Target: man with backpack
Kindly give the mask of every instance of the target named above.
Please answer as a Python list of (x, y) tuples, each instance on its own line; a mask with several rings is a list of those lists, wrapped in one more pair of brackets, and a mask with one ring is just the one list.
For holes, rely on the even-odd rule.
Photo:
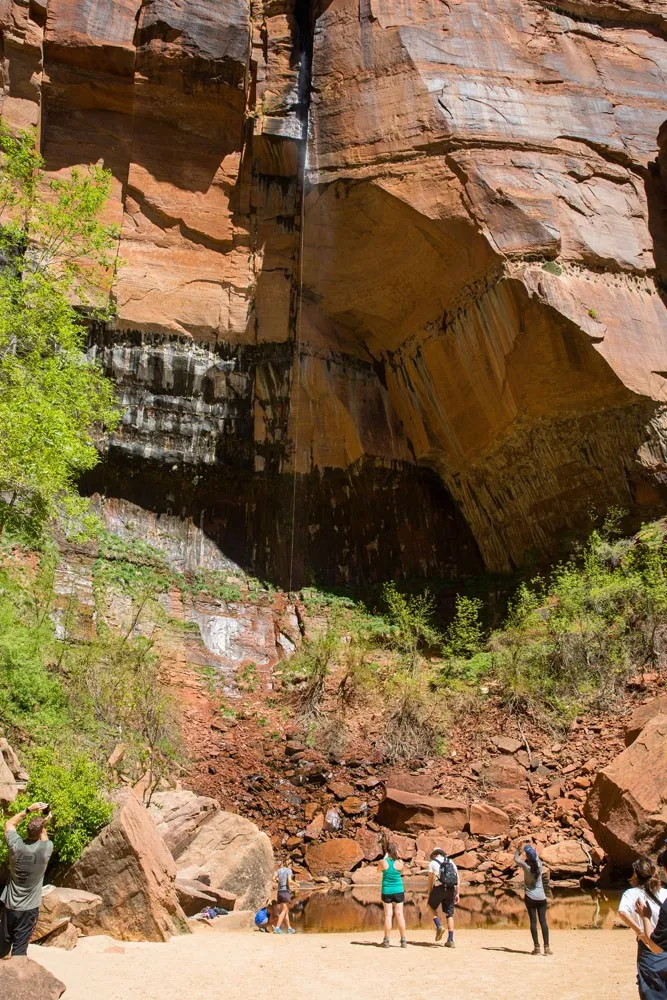
[(458, 881), (458, 870), (452, 859), (448, 857), (445, 851), (441, 849), (435, 849), (430, 856), (428, 891), (429, 889), (428, 905), (433, 914), (433, 919), (436, 929), (436, 942), (440, 941), (445, 933), (437, 912), (440, 907), (447, 920), (448, 937), (444, 947), (454, 948), (454, 919), (455, 905), (459, 902)]

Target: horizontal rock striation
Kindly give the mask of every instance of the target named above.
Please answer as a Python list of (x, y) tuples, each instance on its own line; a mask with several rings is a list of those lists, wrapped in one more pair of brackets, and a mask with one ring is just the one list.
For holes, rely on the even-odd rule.
[(665, 510), (667, 359), (667, 189), (666, 178), (667, 7), (662, 0), (488, 0), (446, 4), (435, 0), (231, 1), (223, 6), (191, 0), (0, 1), (2, 115), (13, 125), (38, 125), (47, 168), (57, 176), (80, 164), (103, 161), (115, 178), (107, 216), (121, 227), (113, 325), (92, 331), (91, 348), (117, 383), (125, 417), (117, 431), (101, 443), (105, 462), (82, 485), (201, 529), (227, 558), (281, 582), (366, 582), (391, 575), (452, 577), (489, 568), (503, 572), (558, 551), (587, 524), (588, 510), (618, 504), (641, 520)]

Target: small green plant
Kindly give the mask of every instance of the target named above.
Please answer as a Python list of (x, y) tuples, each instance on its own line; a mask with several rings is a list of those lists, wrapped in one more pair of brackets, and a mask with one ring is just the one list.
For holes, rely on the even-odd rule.
[(442, 634), (433, 626), (434, 610), (434, 598), (427, 592), (416, 596), (406, 595), (398, 591), (394, 583), (390, 582), (384, 585), (383, 595), (388, 611), (387, 617), (389, 625), (388, 639), (391, 647), (399, 653), (407, 670), (415, 673), (421, 661), (421, 650), (424, 646), (431, 647), (439, 647), (442, 643)]
[(236, 679), (238, 685), (241, 689), (251, 693), (257, 689), (259, 681), (259, 673), (257, 665), (253, 661), (246, 664), (237, 672)]
[(557, 276), (561, 276), (563, 272), (562, 267), (554, 261), (547, 261), (542, 265), (543, 269), (549, 273)]
[(593, 320), (597, 320), (598, 316), (597, 311), (593, 308), (589, 308), (588, 313), (589, 317), (593, 319)]
[(284, 672), (285, 682), (294, 703), (300, 712), (307, 717), (319, 715), (321, 703), (324, 697), (326, 682), (331, 670), (332, 665), (340, 649), (342, 638), (340, 632), (330, 623), (326, 631), (304, 641), (300, 648), (285, 665)]

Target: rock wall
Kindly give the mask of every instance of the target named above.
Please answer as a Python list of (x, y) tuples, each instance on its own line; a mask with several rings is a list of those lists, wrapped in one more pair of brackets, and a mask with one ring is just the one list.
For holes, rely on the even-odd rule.
[(364, 582), (388, 576), (455, 576), (485, 567), (507, 571), (536, 555), (554, 555), (573, 531), (583, 530), (589, 508), (618, 503), (640, 519), (665, 510), (667, 343), (667, 233), (664, 153), (658, 162), (658, 133), (667, 116), (667, 5), (661, 0), (451, 0), (251, 0), (212, 6), (199, 0), (1, 0), (3, 114), (12, 124), (37, 124), (47, 166), (55, 175), (100, 159), (114, 174), (109, 216), (121, 225), (114, 325), (92, 331), (91, 348), (117, 381), (125, 413), (121, 428), (101, 444), (106, 460), (83, 484), (181, 522), (186, 536), (194, 524), (233, 561), (281, 582)]

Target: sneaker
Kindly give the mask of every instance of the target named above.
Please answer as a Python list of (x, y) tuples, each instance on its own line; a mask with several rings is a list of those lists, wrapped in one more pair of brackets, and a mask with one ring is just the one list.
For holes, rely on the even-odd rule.
[(407, 941), (405, 938), (401, 938), (400, 943), (400, 947), (403, 948), (407, 948)]
[(455, 943), (453, 939), (448, 939), (445, 943), (445, 947), (448, 948), (456, 948)]
[(283, 932), (282, 928), (274, 927), (273, 930), (274, 933), (278, 934), (282, 934)]
[(290, 927), (287, 931), (288, 934), (294, 934), (296, 933), (295, 929)]
[(444, 935), (445, 931), (445, 927), (439, 926), (441, 927), (436, 928), (436, 934), (435, 939), (436, 943), (440, 941)]
[(534, 955), (541, 955), (541, 950), (539, 946), (535, 946), (531, 954)]
[(554, 954), (553, 953), (550, 947), (546, 947), (544, 950), (544, 955), (547, 956), (551, 956)]
[(390, 942), (388, 938), (384, 938), (382, 943), (382, 947), (385, 948), (389, 948), (390, 946)]

